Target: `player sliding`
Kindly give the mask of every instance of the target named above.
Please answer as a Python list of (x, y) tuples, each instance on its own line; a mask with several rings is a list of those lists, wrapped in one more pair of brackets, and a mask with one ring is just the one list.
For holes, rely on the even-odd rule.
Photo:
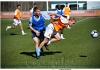
[(6, 31), (11, 28), (14, 29), (18, 26), (16, 25), (19, 25), (22, 33), (22, 35), (28, 34), (24, 32), (22, 24), (20, 19), (21, 15), (20, 8), (22, 7), (19, 5), (17, 5), (17, 9), (15, 10), (14, 17), (13, 22), (14, 20), (13, 24), (15, 25), (11, 26), (7, 26)]
[[(35, 14), (30, 17), (29, 22), (29, 28), (31, 29), (32, 37), (35, 43), (35, 48), (38, 48), (39, 42), (40, 39), (40, 42), (43, 41), (44, 37), (44, 32), (43, 31), (45, 30), (45, 26), (44, 23), (45, 25), (45, 20), (48, 20), (48, 18), (42, 16), (44, 15), (40, 13), (40, 9), (37, 7), (35, 7), (34, 10)], [(41, 48), (42, 53), (43, 51), (43, 49)], [(50, 17), (49, 16), (49, 18), (50, 18)]]
[[(46, 30), (44, 35), (45, 37), (41, 44), (40, 43), (39, 47), (36, 48), (36, 52), (38, 60), (40, 57), (40, 50), (44, 45), (45, 44), (48, 42), (49, 41), (49, 43), (49, 44), (55, 42), (59, 41), (61, 38), (59, 33), (57, 32), (61, 29), (64, 28), (68, 25), (72, 26), (73, 24), (74, 26), (75, 21), (76, 20), (72, 17), (71, 16), (68, 22), (65, 16), (61, 16), (57, 14), (52, 14), (50, 13), (51, 16), (54, 15), (60, 17), (58, 18), (50, 17), (52, 18), (52, 20), (50, 24), (46, 27)], [(50, 41), (49, 40), (50, 39), (53, 34), (55, 38), (52, 38)]]

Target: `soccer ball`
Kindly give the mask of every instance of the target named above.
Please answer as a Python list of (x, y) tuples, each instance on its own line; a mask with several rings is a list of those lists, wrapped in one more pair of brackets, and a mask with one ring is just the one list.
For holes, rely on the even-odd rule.
[(91, 35), (93, 38), (97, 38), (99, 34), (97, 31), (98, 30), (94, 30), (91, 32)]

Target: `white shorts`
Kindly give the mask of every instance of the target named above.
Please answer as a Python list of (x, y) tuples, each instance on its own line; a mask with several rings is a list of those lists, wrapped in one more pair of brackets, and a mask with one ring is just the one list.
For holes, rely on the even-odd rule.
[(21, 23), (21, 20), (18, 20), (14, 19), (13, 22), (14, 25), (16, 26)]
[(52, 35), (56, 35), (57, 33), (58, 32), (54, 31), (54, 28), (52, 23), (50, 23), (46, 28), (46, 30), (44, 34), (45, 37), (47, 38), (51, 38)]

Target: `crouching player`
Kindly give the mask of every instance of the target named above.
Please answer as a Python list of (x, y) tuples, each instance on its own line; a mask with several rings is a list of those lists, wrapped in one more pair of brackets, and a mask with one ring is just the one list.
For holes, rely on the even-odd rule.
[[(46, 30), (44, 36), (46, 37), (44, 39), (39, 46), (39, 47), (36, 48), (36, 52), (38, 60), (40, 57), (40, 50), (44, 45), (44, 43), (45, 45), (48, 41), (51, 43), (58, 41), (61, 39), (60, 34), (57, 32), (61, 29), (64, 28), (68, 25), (72, 26), (75, 22), (75, 19), (71, 17), (68, 22), (67, 19), (63, 16), (61, 16), (57, 14), (51, 14), (49, 15), (54, 15), (60, 17), (58, 18), (51, 17), (52, 19), (51, 23), (46, 27)], [(49, 39), (50, 39), (53, 34), (55, 38), (53, 38), (49, 41)]]

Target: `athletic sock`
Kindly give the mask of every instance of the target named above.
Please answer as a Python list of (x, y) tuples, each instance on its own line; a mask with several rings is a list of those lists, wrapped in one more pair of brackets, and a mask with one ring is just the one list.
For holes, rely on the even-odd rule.
[(37, 48), (36, 49), (37, 56), (40, 56), (40, 50), (41, 49)]
[(24, 30), (20, 31), (23, 33), (21, 34), (24, 34)]
[(63, 38), (63, 34), (61, 34), (61, 38)]
[(9, 30), (11, 27), (12, 26), (8, 26)]
[(51, 44), (50, 40), (49, 42), (48, 40), (47, 45)]

